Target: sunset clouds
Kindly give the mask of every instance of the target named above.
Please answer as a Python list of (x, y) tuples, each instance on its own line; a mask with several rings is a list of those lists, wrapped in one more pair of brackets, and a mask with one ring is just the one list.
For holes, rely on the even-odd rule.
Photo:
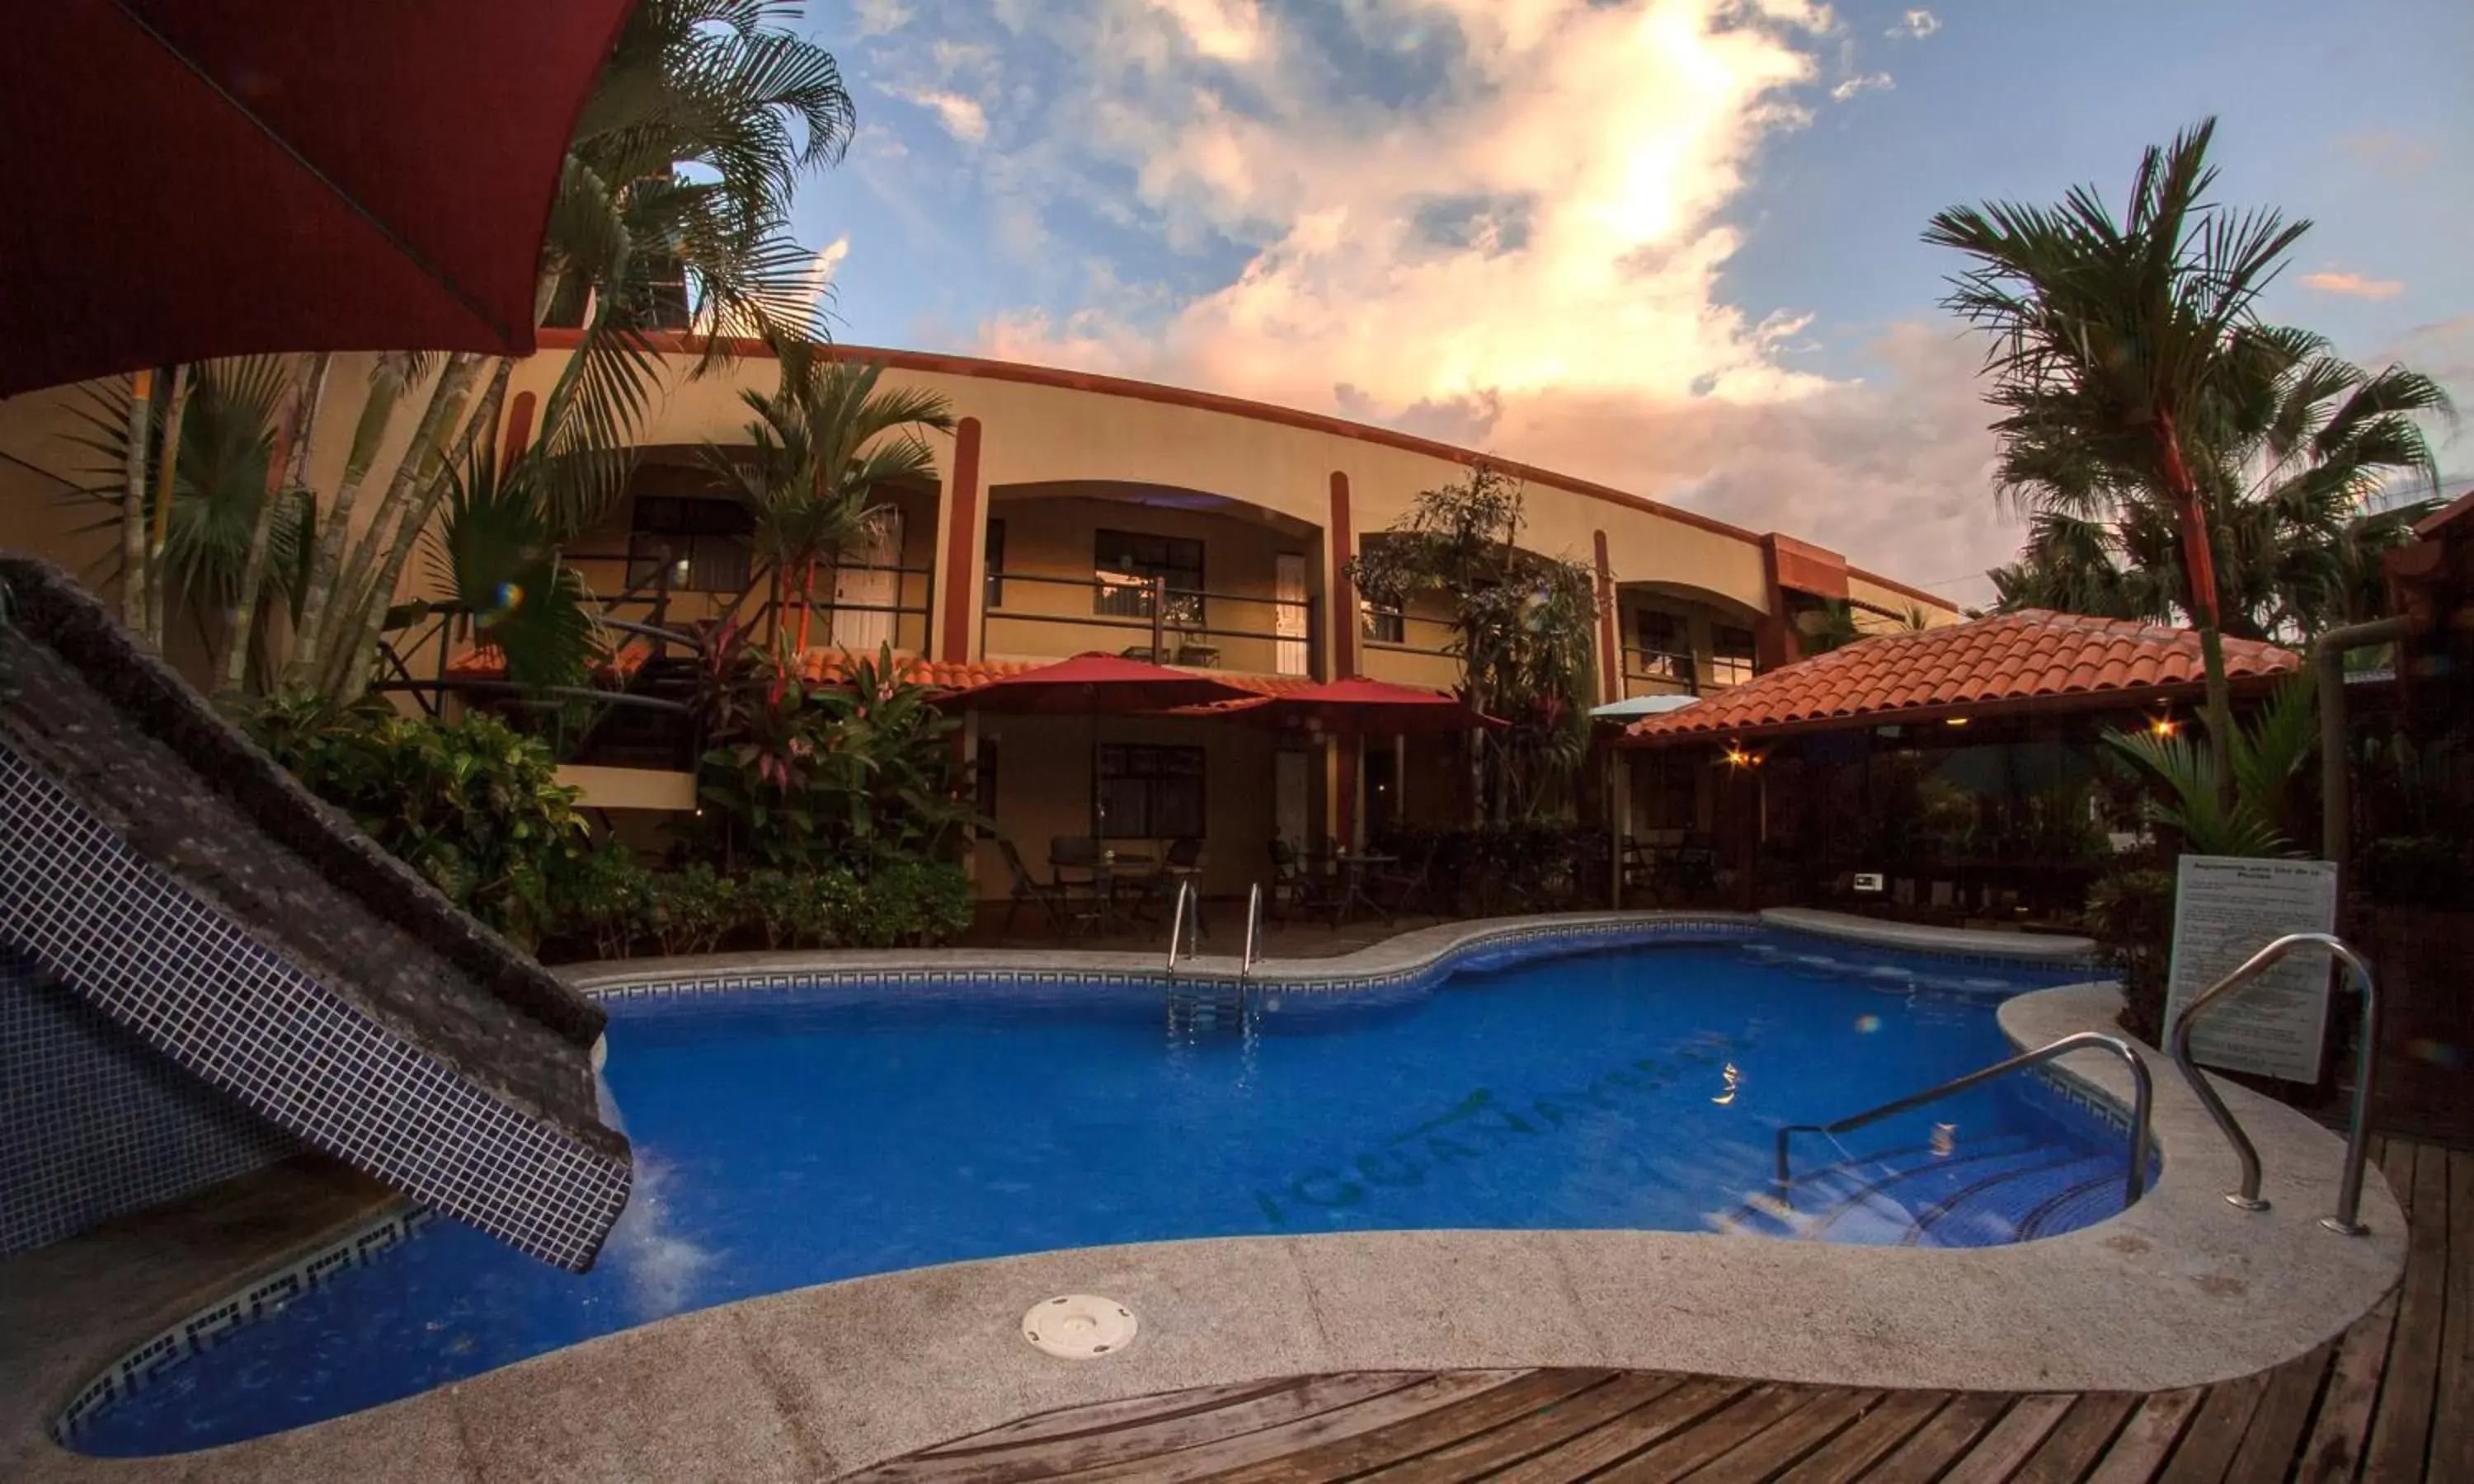
[[(1164, 380), (1402, 428), (1592, 478), (1831, 545), (1857, 561), (1981, 600), (1975, 572), (2012, 554), (2019, 533), (1992, 500), (1977, 346), (1938, 311), (1938, 265), (1923, 263), (1915, 233), (1938, 205), (2023, 192), (2043, 200), (2082, 180), (2118, 191), (2136, 143), (2011, 174), (2001, 152), (1975, 148), (1976, 125), (1919, 116), (1933, 89), (1974, 75), (1953, 48), (1997, 45), (1979, 15), (1955, 30), (1928, 8), (1754, 0), (866, 0), (863, 77), (920, 108), (911, 149), (861, 162), (878, 209), (902, 236), (1008, 288), (964, 297), (914, 269), (918, 339), (987, 354)], [(1830, 218), (1803, 217), (1802, 274), (1745, 277), (1780, 210), (1761, 191), (1783, 155), (1803, 157), (1807, 191), (1837, 179), (1812, 147), (1880, 150), (1884, 138), (1906, 144)], [(2327, 265), (2291, 279), (2293, 299), (2345, 314), (2405, 294), (2401, 280)], [(1865, 258), (1904, 251), (1900, 294), (1843, 312), (1864, 290)], [(1912, 156), (1950, 179), (1876, 209)], [(2342, 149), (2407, 158), (2392, 137), (2356, 131)], [(884, 235), (863, 219), (850, 226), (854, 268)]]

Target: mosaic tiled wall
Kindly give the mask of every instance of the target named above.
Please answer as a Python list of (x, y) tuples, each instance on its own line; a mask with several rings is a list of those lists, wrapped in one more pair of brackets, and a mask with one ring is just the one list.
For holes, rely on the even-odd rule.
[(577, 1270), (588, 1267), (629, 1193), (630, 1166), (456, 1073), (264, 946), (132, 849), (83, 805), (6, 746), (0, 749), (0, 938), (126, 1030), (266, 1119), (426, 1204), (541, 1258)]
[(0, 947), (0, 1255), (23, 1251), (77, 1233), (110, 1217), (264, 1165), (299, 1147), (288, 1136), (175, 1065), (63, 988), (43, 980), (31, 964)]

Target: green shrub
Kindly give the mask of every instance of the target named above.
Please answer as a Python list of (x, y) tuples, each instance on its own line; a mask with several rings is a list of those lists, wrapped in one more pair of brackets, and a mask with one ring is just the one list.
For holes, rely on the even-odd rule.
[(766, 948), (778, 949), (815, 936), (816, 919), (812, 894), (800, 875), (774, 870), (761, 870), (749, 874), (740, 881), (740, 899), (744, 920), (761, 930)]
[(457, 905), (527, 950), (556, 929), (563, 877), (589, 854), (587, 826), (575, 807), (578, 791), (556, 782), (556, 759), (546, 742), (518, 733), (487, 713), (472, 712), (455, 721), (398, 714), (380, 700), (335, 709), (309, 696), (270, 697), (249, 720), (261, 745), (315, 793), (348, 812), (376, 843), (410, 865)]
[(652, 930), (664, 954), (711, 952), (743, 921), (746, 911), (738, 881), (719, 876), (708, 866), (700, 863), (652, 878)]
[(2087, 902), (2087, 923), (2098, 945), (2098, 958), (2120, 978), (2124, 994), (2123, 1027), (2152, 1045), (2161, 1044), (2170, 966), (2175, 881), (2174, 872), (2145, 858), (2123, 862), (2102, 876), (2092, 886)]
[(865, 886), (855, 941), (866, 946), (931, 945), (949, 941), (970, 927), (976, 906), (970, 881), (959, 866), (942, 863), (908, 862), (880, 869)]
[(653, 930), (655, 878), (639, 861), (634, 851), (612, 841), (582, 853), (561, 879), (554, 908), (559, 933), (579, 940), (589, 939), (597, 957), (608, 959), (626, 957), (637, 940)]

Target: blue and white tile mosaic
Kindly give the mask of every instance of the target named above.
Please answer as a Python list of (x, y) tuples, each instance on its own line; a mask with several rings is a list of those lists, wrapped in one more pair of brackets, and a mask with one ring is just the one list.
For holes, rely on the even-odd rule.
[(265, 1165), (299, 1149), (298, 1141), (170, 1062), (64, 987), (47, 980), (26, 960), (0, 947), (0, 1256), (24, 1251), (70, 1235), (109, 1218)]
[(631, 1168), (444, 1065), (277, 954), (133, 850), (91, 812), (6, 746), (0, 746), (0, 833), (12, 846), (0, 858), (0, 941), (153, 1048), (281, 1129), (531, 1255), (571, 1269), (588, 1266), (627, 1198)]
[(386, 1252), (434, 1219), (434, 1213), (417, 1207), (400, 1207), (305, 1253), (236, 1292), (182, 1318), (122, 1354), (77, 1394), (53, 1423), (53, 1437), (66, 1447), (103, 1410), (162, 1378), (170, 1371), (212, 1347), (235, 1330), (272, 1316), (300, 1297)]

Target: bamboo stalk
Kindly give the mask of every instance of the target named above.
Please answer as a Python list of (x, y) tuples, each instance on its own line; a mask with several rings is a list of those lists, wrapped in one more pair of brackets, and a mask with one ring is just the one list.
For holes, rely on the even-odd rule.
[(237, 693), (243, 685), (271, 552), (271, 539), (279, 510), (305, 487), (308, 458), (327, 378), (331, 368), (331, 353), (321, 351), (301, 364), (287, 399), (290, 404), (275, 446), (270, 451), (265, 488), (254, 525), (243, 573), (233, 605), (228, 611), (221, 690), (227, 694)]
[(191, 372), (186, 363), (176, 363), (171, 369), (166, 413), (159, 442), (156, 500), (146, 573), (146, 637), (158, 652), (162, 650), (173, 596), (164, 560), (176, 492), (179, 457)]
[(145, 477), (149, 445), (148, 434), (153, 390), (153, 371), (141, 370), (132, 373), (124, 458), (124, 479), (121, 518), (122, 564), (120, 599), (123, 626), (133, 635), (142, 635), (146, 627), (145, 558)]
[[(420, 504), (400, 515), (385, 560), (361, 596), (357, 640), (336, 655), (331, 693), (343, 701), (355, 697), (366, 687), (370, 666), (384, 629), (384, 622), (417, 539), (428, 526), (450, 485), (447, 443), (442, 441), (433, 457), (422, 460), (429, 474), (421, 487)], [(455, 459), (469, 459), (476, 442), (494, 440), (514, 361), (501, 357), (479, 404), (453, 443)]]

